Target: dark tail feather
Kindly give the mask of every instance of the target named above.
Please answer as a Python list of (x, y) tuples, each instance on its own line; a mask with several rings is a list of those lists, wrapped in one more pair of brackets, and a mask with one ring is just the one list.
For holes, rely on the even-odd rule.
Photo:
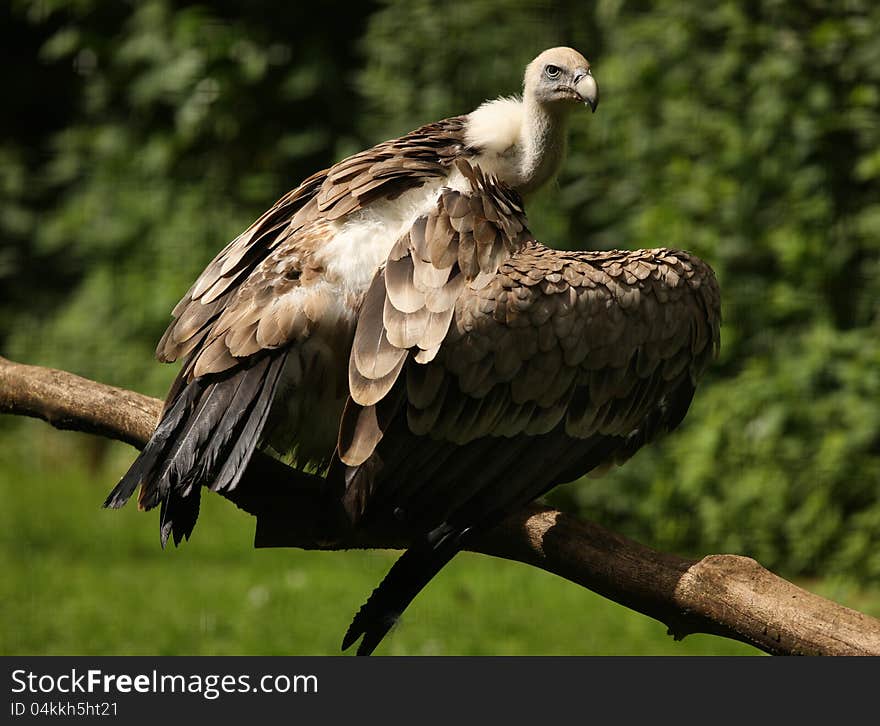
[(120, 508), (126, 503), (137, 487), (157, 466), (164, 457), (165, 452), (185, 425), (202, 391), (201, 383), (197, 381), (188, 385), (166, 411), (149, 441), (126, 473), (110, 493), (103, 504), (105, 508)]
[(363, 635), (363, 639), (358, 647), (357, 655), (370, 655), (389, 631), (405, 609), (425, 586), (462, 548), (462, 539), (466, 532), (444, 524), (431, 532), (426, 539), (407, 550), (395, 563), (384, 579), (357, 613), (347, 631), (342, 642), (342, 649), (346, 650)]
[(190, 493), (184, 496), (178, 495), (173, 492), (162, 501), (160, 511), (160, 539), (163, 548), (172, 534), (174, 543), (177, 547), (184, 538), (188, 540), (194, 528), (199, 514), (201, 493), (200, 487), (193, 487)]
[(228, 375), (210, 380), (199, 379), (185, 385), (165, 414), (146, 447), (105, 501), (105, 506), (119, 508), (128, 500), (138, 485), (142, 484), (139, 505), (148, 510), (160, 504), (160, 538), (163, 548), (172, 534), (175, 544), (190, 536), (198, 517), (201, 486), (208, 486), (217, 491), (234, 488), (244, 471), (257, 444), (268, 415), (286, 357), (285, 352), (276, 352), (257, 360), (249, 368), (241, 368)]
[(223, 491), (235, 489), (257, 445), (269, 414), (274, 396), (287, 355), (276, 355), (268, 366), (263, 379), (259, 384), (254, 386), (254, 402), (236, 440), (230, 450), (225, 454), (223, 466), (210, 486), (213, 491)]

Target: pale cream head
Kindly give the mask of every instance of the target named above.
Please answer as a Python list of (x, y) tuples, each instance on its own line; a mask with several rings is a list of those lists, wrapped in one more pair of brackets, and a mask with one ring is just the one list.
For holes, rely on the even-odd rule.
[(525, 100), (533, 100), (547, 107), (560, 108), (570, 107), (576, 103), (584, 103), (595, 111), (599, 98), (598, 87), (591, 71), (589, 62), (576, 50), (566, 47), (556, 47), (544, 51), (527, 66), (524, 78), (523, 96)]

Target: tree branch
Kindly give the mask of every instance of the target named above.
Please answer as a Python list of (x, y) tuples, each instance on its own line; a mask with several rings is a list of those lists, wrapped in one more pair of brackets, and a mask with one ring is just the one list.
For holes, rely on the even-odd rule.
[[(625, 606), (665, 623), (676, 640), (695, 632), (709, 633), (749, 643), (771, 654), (880, 655), (880, 621), (798, 588), (747, 557), (713, 554), (696, 562), (653, 550), (594, 524), (546, 507), (530, 506), (515, 514), (471, 547), (475, 551), (528, 564), (568, 579)], [(226, 497), (257, 518), (255, 547), (298, 547), (306, 549), (402, 548), (407, 543), (404, 532), (348, 528), (336, 516), (318, 477), (298, 472), (263, 454), (255, 456), (240, 486)], [(0, 412), (41, 418), (58, 428), (86, 431), (142, 447), (151, 434), (161, 410), (161, 401), (140, 394), (98, 383), (61, 371), (19, 364), (0, 358)]]

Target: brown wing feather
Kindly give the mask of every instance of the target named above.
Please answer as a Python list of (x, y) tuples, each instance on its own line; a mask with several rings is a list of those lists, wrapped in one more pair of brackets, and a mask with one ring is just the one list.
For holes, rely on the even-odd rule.
[[(425, 512), (459, 512), (482, 513), (497, 494), (497, 503), (528, 501), (551, 486), (605, 464), (621, 462), (657, 434), (675, 427), (687, 409), (693, 388), (719, 347), (720, 299), (714, 276), (709, 266), (687, 253), (664, 249), (629, 252), (558, 252), (531, 242), (508, 259), (481, 290), (468, 285), (457, 299), (453, 321), (436, 357), (425, 367), (410, 361), (406, 368), (406, 402), (395, 425), (372, 443), (384, 468), (376, 474), (381, 481), (373, 487), (375, 500), (405, 511), (421, 511), (424, 500), (433, 502)], [(395, 473), (423, 454), (441, 457), (437, 441), (450, 450), (442, 456), (455, 461), (454, 467), (440, 467), (407, 494)], [(506, 463), (486, 459), (501, 442)], [(536, 456), (544, 464), (531, 474), (524, 474)]]
[(232, 301), (240, 287), (267, 256), (290, 236), (291, 222), (314, 195), (323, 178), (320, 174), (312, 177), (281, 199), (240, 235), (226, 246), (207, 266), (172, 312), (174, 318), (157, 346), (156, 355), (160, 361), (171, 362), (188, 353), (194, 347), (190, 342), (198, 335), (204, 341), (210, 327)]
[[(416, 365), (426, 365), (433, 359), (447, 334), (454, 315), (456, 302), (468, 285), (475, 286), (478, 275), (494, 276), (500, 263), (513, 251), (523, 246), (529, 236), (518, 195), (460, 159), (455, 162), (470, 186), (466, 192), (443, 189), (434, 208), (414, 222), (410, 230), (392, 248), (385, 266), (374, 279), (359, 315), (351, 357), (349, 387), (352, 400), (361, 407), (373, 406), (392, 390), (405, 362), (411, 354)], [(346, 413), (340, 429), (347, 432), (370, 431), (369, 437), (360, 440), (357, 435), (340, 437), (339, 454), (342, 461), (352, 466), (364, 461), (378, 441), (375, 427), (367, 429), (345, 419)], [(460, 265), (461, 253), (458, 244), (466, 236), (474, 240), (467, 273)], [(360, 409), (350, 407), (346, 410), (364, 416)], [(505, 217), (500, 207), (499, 199), (509, 214)], [(487, 219), (486, 208), (494, 221)]]
[[(158, 345), (156, 353), (162, 361), (185, 360), (168, 396), (163, 418), (144, 452), (108, 499), (108, 505), (121, 506), (141, 483), (148, 507), (161, 503), (163, 544), (171, 531), (176, 541), (191, 532), (198, 510), (198, 492), (203, 484), (221, 488), (235, 486), (257, 444), (290, 414), (299, 417), (301, 403), (291, 389), (299, 388), (305, 369), (311, 376), (303, 396), (338, 402), (345, 366), (333, 370), (338, 355), (350, 342), (350, 322), (359, 303), (360, 292), (325, 274), (317, 253), (339, 228), (333, 222), (378, 200), (394, 198), (433, 179), (446, 176), (455, 157), (473, 153), (464, 142), (464, 119), (458, 118), (433, 124), (377, 146), (314, 175), (277, 202), (214, 258), (174, 309), (172, 321)], [(364, 438), (393, 417), (393, 399), (388, 397), (386, 382), (396, 380), (408, 352), (379, 338), (360, 358), (365, 376), (353, 369), (352, 380), (362, 379), (362, 389), (381, 391), (375, 400), (380, 403), (355, 429)], [(433, 346), (441, 337), (429, 312), (415, 342)], [(302, 447), (319, 464), (326, 459), (324, 432)], [(312, 335), (320, 324), (323, 334), (311, 345), (295, 346)], [(377, 316), (381, 321), (383, 305), (380, 299)], [(273, 407), (278, 391), (282, 406)]]
[(464, 142), (465, 116), (450, 118), (421, 127), (397, 139), (389, 140), (348, 158), (331, 168), (316, 197), (317, 208), (327, 220), (337, 219), (377, 199), (393, 198), (430, 180), (447, 176), (451, 165), (456, 158), (474, 153)]
[[(262, 350), (278, 348), (308, 336), (316, 321), (302, 295), (294, 294), (298, 288), (320, 280), (321, 270), (311, 265), (310, 253), (330, 237), (329, 223), (380, 199), (393, 198), (432, 179), (447, 175), (455, 158), (475, 153), (464, 142), (464, 116), (429, 124), (402, 137), (378, 144), (310, 177), (280, 200), (214, 258), (173, 311), (174, 318), (157, 346), (157, 358), (168, 363), (186, 355), (185, 379), (225, 371)], [(386, 357), (383, 376), (397, 364)], [(313, 305), (319, 314), (320, 302)]]
[[(719, 339), (720, 305), (717, 284), (709, 267), (688, 253), (662, 249), (633, 252), (558, 252), (534, 243), (524, 248), (501, 267), (498, 274), (484, 289), (466, 294), (459, 299), (454, 323), (435, 362), (458, 384), (449, 387), (449, 395), (464, 395), (476, 401), (496, 387), (503, 386), (514, 404), (535, 403), (532, 419), (545, 417), (547, 411), (557, 411), (568, 435), (580, 439), (597, 432), (615, 436), (629, 434), (665, 394), (675, 389), (684, 376), (695, 383), (716, 351)], [(457, 430), (459, 420), (442, 416), (435, 422), (434, 436)], [(633, 389), (638, 381), (646, 382), (637, 401)], [(577, 406), (569, 406), (576, 389), (580, 389)], [(491, 428), (478, 429), (478, 435), (493, 435)]]

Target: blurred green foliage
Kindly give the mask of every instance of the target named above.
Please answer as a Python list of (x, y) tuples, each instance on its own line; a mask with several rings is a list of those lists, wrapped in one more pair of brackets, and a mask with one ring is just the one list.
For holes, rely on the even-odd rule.
[[(137, 385), (157, 395), (166, 387), (170, 373), (150, 363), (154, 346), (167, 321), (170, 309), (215, 252), (296, 181), (332, 160), (336, 146), (352, 135), (357, 96), (348, 77), (370, 5), (340, 14), (329, 5), (314, 6), (273, 2), (215, 3), (211, 7), (158, 0), (132, 3), (60, 2), (18, 2), (2, 31), (13, 39), (22, 31), (30, 32), (35, 42), (16, 59), (24, 68), (52, 69), (52, 83), (33, 84), (11, 101), (13, 118), (23, 111), (55, 118), (55, 123), (24, 149), (15, 135), (6, 136), (0, 152), (13, 160), (30, 152), (32, 163), (20, 162), (6, 171), (8, 196), (0, 210), (0, 231), (12, 244), (0, 271), (2, 283), (24, 273), (30, 282), (0, 301), (8, 333), (4, 344), (11, 354), (37, 361), (48, 361), (109, 382)], [(31, 305), (32, 289), (43, 286), (44, 270), (57, 274), (59, 284), (40, 291), (42, 305)], [(58, 117), (52, 101), (56, 85), (71, 99)], [(334, 35), (309, 34), (303, 29), (332, 22)], [(32, 210), (29, 196), (44, 204), (40, 211)]]
[(880, 43), (880, 6), (868, 0), (784, 2), (780, 0), (678, 2), (475, 0), (386, 0), (379, 4), (191, 3), (162, 0), (105, 4), (95, 0), (16, 0), (4, 13), (0, 34), (12, 61), (3, 69), (7, 109), (0, 121), (0, 350), (23, 361), (50, 364), (161, 396), (174, 371), (152, 362), (152, 350), (175, 302), (214, 253), (299, 179), (343, 155), (431, 120), (468, 111), (485, 98), (517, 92), (524, 64), (546, 46), (572, 44), (590, 58), (603, 95), (599, 112), (573, 117), (569, 160), (557, 184), (528, 203), (532, 230), (547, 244), (576, 248), (681, 246), (703, 256), (719, 273), (724, 307), (722, 353), (680, 431), (605, 478), (562, 489), (555, 497), (654, 546), (680, 551), (736, 551), (790, 575), (832, 573), (880, 582)]

